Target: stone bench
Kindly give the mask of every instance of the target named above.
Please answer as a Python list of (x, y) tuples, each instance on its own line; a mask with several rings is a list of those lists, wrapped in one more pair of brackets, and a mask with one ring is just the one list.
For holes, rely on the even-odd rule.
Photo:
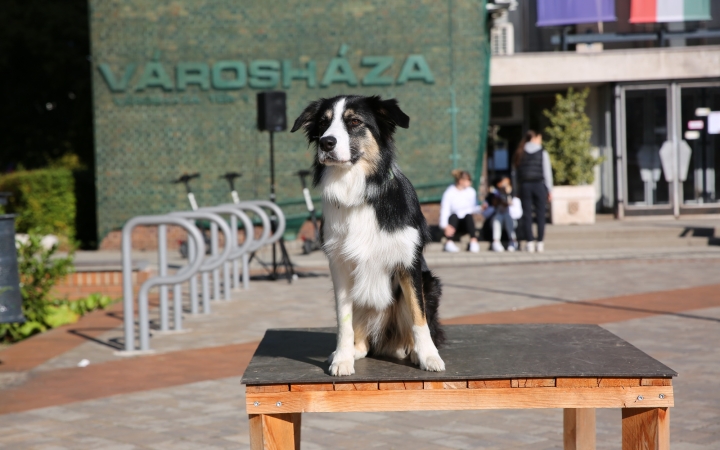
[(446, 326), (447, 342), (439, 351), (446, 364), (446, 372), (425, 372), (408, 362), (393, 359), (367, 358), (355, 362), (355, 375), (347, 377), (330, 377), (326, 358), (335, 348), (335, 329), (274, 329), (268, 330), (243, 376), (242, 383), (246, 385), (247, 412), (250, 420), (250, 442), (253, 449), (291, 449), (300, 447), (301, 414), (308, 412), (368, 412), (393, 411), (564, 408), (564, 449), (595, 449), (595, 408), (620, 408), (622, 412), (622, 449), (669, 449), (669, 407), (674, 406), (672, 379), (678, 373), (597, 325), (524, 324), (520, 325), (466, 325)]

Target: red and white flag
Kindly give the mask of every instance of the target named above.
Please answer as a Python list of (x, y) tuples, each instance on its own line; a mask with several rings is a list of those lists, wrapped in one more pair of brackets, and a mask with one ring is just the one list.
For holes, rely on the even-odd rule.
[(710, 0), (632, 0), (631, 4), (630, 19), (630, 23), (682, 22), (689, 21), (710, 20)]

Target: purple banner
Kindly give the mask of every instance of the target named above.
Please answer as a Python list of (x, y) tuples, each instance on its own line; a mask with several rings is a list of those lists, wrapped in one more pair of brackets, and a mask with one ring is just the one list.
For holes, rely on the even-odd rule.
[(569, 25), (583, 23), (608, 22), (616, 21), (615, 10), (615, 0), (537, 0), (537, 13), (538, 19), (537, 26), (548, 26)]

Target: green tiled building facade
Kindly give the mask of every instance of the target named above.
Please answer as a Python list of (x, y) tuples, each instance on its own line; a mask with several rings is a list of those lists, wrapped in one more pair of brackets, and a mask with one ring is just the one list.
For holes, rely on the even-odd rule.
[[(477, 172), (487, 120), (489, 51), (485, 27), (485, 6), (482, 0), (428, 0), (343, 2), (326, 0), (300, 1), (175, 0), (90, 0), (91, 20), (99, 239), (135, 215), (158, 213), (189, 208), (183, 187), (170, 182), (183, 173), (201, 172), (201, 178), (192, 182), (199, 205), (208, 206), (230, 201), (227, 183), (218, 177), (231, 170), (244, 174), (235, 184), (242, 199), (269, 197), (269, 134), (256, 130), (256, 94), (263, 90), (286, 90), (289, 127), (307, 103), (317, 98), (349, 93), (397, 98), (411, 120), (410, 129), (397, 131), (397, 143), (400, 165), (417, 188), (421, 199), (438, 199), (449, 180), (453, 166)], [(299, 215), (304, 211), (297, 171), (310, 166), (313, 156), (301, 133), (275, 133), (277, 198), (289, 215)]]

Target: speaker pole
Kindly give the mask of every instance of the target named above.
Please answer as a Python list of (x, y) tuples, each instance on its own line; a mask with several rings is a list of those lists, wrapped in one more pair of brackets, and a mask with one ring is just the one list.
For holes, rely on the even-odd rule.
[(275, 185), (274, 157), (274, 133), (271, 129), (269, 132), (270, 150), (270, 171), (271, 181), (270, 200), (274, 203), (276, 202)]
[[(270, 194), (270, 200), (274, 203), (276, 203), (275, 185), (274, 157), (274, 132), (271, 130), (269, 130), (270, 156), (270, 175), (271, 179)], [(276, 245), (274, 241), (272, 248), (272, 257), (273, 277), (277, 279)], [(272, 223), (273, 233), (275, 230), (275, 219)]]

